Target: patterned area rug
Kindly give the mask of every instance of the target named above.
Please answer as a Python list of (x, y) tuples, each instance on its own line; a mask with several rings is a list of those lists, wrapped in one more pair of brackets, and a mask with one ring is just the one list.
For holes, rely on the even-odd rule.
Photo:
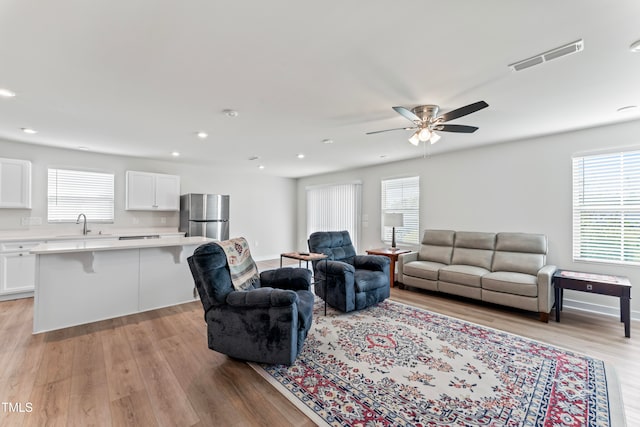
[(314, 322), (299, 358), (293, 366), (251, 365), (319, 425), (354, 426), (625, 426), (625, 420), (619, 388), (615, 375), (603, 361), (524, 338), (387, 300), (375, 307), (347, 314), (329, 309), (325, 318), (321, 301), (316, 302)]

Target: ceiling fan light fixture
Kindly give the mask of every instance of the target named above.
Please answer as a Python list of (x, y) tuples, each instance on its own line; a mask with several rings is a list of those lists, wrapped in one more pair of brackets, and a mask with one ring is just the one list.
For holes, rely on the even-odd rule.
[(425, 142), (430, 140), (432, 133), (430, 129), (426, 127), (424, 127), (418, 131), (418, 137), (421, 142)]
[(437, 142), (441, 139), (440, 135), (439, 135), (434, 132), (432, 132), (432, 134), (429, 140), (431, 144), (435, 144)]
[(409, 142), (415, 146), (418, 146), (420, 142), (419, 136), (419, 131), (416, 131), (408, 140)]

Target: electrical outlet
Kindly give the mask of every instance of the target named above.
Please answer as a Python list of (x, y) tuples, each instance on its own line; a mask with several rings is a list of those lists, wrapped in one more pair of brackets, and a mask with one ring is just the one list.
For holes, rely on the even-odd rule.
[(139, 224), (139, 219), (137, 217), (133, 217), (132, 222), (135, 225)]
[(161, 217), (160, 220), (161, 224), (166, 224), (167, 220), (167, 218), (165, 217)]

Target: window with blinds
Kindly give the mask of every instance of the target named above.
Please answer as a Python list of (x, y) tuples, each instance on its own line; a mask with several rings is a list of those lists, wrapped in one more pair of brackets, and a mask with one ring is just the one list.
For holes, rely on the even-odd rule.
[[(419, 176), (384, 180), (381, 183), (381, 199), (382, 219), (385, 213), (401, 213), (403, 218), (403, 226), (395, 228), (397, 243), (415, 244), (419, 244)], [(384, 226), (384, 219), (382, 225), (382, 235), (381, 237), (383, 242), (391, 242), (392, 238), (392, 227)]]
[(573, 259), (580, 261), (595, 261), (619, 263), (640, 264), (640, 150), (594, 155), (573, 158)]
[(114, 223), (114, 174), (73, 170), (55, 169), (49, 168), (48, 173), (48, 222), (76, 222), (79, 214), (84, 213), (89, 221), (95, 223)]
[(338, 231), (347, 230), (357, 251), (360, 234), (361, 183), (351, 183), (317, 187), (310, 187), (306, 189), (307, 219), (307, 236), (316, 231)]

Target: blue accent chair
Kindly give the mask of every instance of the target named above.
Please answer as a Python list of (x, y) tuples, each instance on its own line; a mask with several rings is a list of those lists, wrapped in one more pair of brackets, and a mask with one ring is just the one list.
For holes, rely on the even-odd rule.
[(390, 288), (389, 275), (390, 261), (388, 257), (375, 255), (357, 255), (348, 231), (313, 232), (308, 241), (309, 251), (316, 253), (322, 253), (329, 256), (328, 261), (318, 261), (314, 262), (315, 293), (326, 301), (328, 305), (344, 312), (348, 312), (365, 308), (381, 302), (390, 296)]
[(314, 295), (310, 290), (311, 271), (301, 268), (282, 268), (260, 272), (260, 281), (252, 290), (236, 291), (233, 286), (225, 253), (220, 246), (213, 242), (199, 246), (187, 260), (204, 309), (204, 318), (207, 325), (208, 345), (210, 349), (238, 359), (268, 364), (293, 364), (303, 346), (306, 337), (312, 322)]

